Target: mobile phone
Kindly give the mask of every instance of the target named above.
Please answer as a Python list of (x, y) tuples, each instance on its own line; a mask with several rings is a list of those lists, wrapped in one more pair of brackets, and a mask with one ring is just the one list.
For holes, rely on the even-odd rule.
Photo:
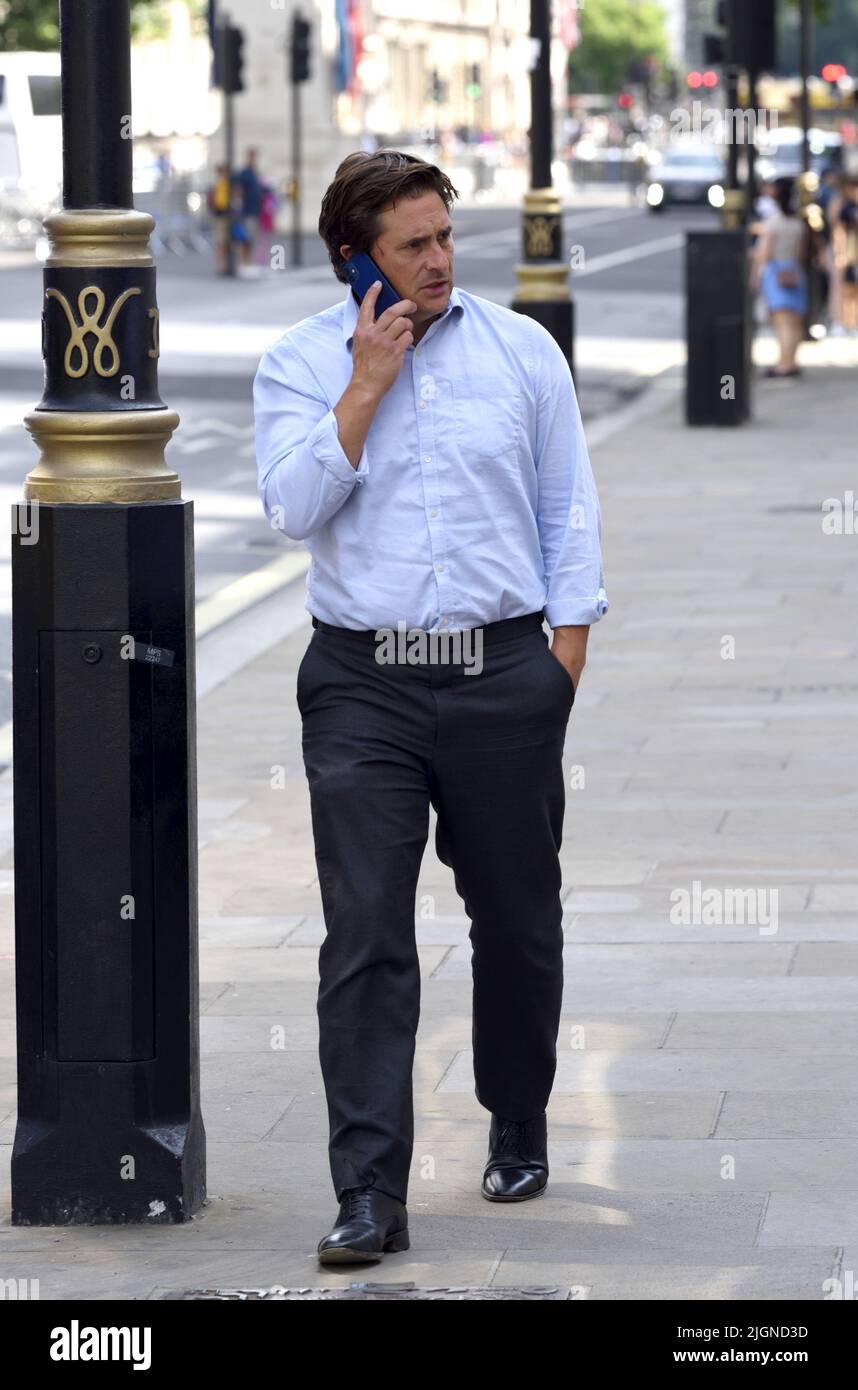
[(401, 301), (405, 297), (398, 293), (367, 252), (357, 252), (344, 264), (344, 271), (359, 301), (361, 301), (375, 280), (381, 280), (381, 287), (375, 305), (375, 318), (392, 305)]

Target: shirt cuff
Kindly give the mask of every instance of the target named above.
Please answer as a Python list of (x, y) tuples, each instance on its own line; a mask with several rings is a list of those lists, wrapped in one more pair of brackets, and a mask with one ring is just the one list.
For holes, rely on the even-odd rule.
[(362, 450), (357, 469), (354, 468), (345, 454), (339, 441), (337, 418), (332, 408), (321, 419), (307, 438), (307, 442), (317, 460), (341, 483), (362, 484), (368, 475), (368, 463), (366, 447)]
[(544, 617), (550, 627), (591, 625), (599, 621), (608, 611), (610, 605), (605, 589), (600, 589), (594, 598), (558, 599), (545, 604)]

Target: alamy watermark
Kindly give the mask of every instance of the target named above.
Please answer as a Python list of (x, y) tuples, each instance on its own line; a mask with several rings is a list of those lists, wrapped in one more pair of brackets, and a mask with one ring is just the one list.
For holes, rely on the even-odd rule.
[(702, 141), (718, 144), (753, 144), (759, 130), (773, 131), (778, 128), (778, 110), (763, 108), (721, 108), (714, 106), (707, 106), (695, 99), (689, 108), (677, 108), (670, 113), (671, 134), (674, 138), (690, 136)]
[(430, 631), (419, 628), (409, 628), (404, 620), (400, 620), (395, 628), (378, 628), (375, 634), (376, 646), (375, 659), (378, 664), (423, 665), (454, 664), (464, 666), (464, 674), (479, 674), (483, 668), (483, 634), (481, 628), (461, 630), (444, 630)]
[(761, 936), (773, 935), (778, 930), (778, 890), (767, 888), (704, 888), (700, 880), (694, 880), (690, 888), (676, 888), (671, 891), (669, 919), (672, 925), (756, 925)]
[(858, 535), (858, 504), (853, 489), (846, 489), (843, 498), (827, 498), (822, 503), (822, 532), (827, 535)]

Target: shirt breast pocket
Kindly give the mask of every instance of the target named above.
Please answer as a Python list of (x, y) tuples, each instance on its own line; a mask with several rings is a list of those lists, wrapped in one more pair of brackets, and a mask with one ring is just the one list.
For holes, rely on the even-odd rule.
[(515, 468), (522, 430), (522, 403), (520, 386), (515, 378), (494, 372), (458, 376), (453, 381), (455, 427), (458, 446), (465, 461), (483, 468), (498, 465)]

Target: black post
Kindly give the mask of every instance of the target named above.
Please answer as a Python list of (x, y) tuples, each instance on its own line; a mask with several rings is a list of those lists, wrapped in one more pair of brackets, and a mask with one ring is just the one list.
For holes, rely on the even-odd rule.
[(553, 133), (550, 65), (550, 0), (531, 0), (531, 38), (538, 41), (539, 45), (536, 60), (530, 74), (531, 112), (530, 147), (531, 188), (550, 188), (552, 183)]
[(746, 422), (751, 412), (751, 308), (746, 259), (746, 231), (734, 230), (688, 232), (686, 252), (686, 333), (688, 354), (686, 381), (686, 422), (693, 426), (735, 426)]
[(824, 228), (824, 215), (816, 200), (819, 189), (819, 178), (812, 168), (810, 145), (811, 110), (810, 105), (809, 78), (813, 62), (813, 14), (810, 0), (800, 0), (800, 49), (799, 60), (801, 87), (800, 114), (802, 137), (802, 171), (797, 180), (800, 214), (806, 223), (810, 247), (807, 269), (808, 307), (804, 322), (804, 340), (816, 340), (825, 335), (825, 297), (821, 271), (817, 262), (817, 253)]
[(13, 1225), (188, 1221), (205, 1199), (205, 1137), (199, 1102), (193, 512), (163, 454), (179, 419), (157, 393), (158, 319), (154, 265), (148, 243), (154, 220), (131, 207), (129, 0), (59, 0), (63, 79), (64, 209), (45, 220), (50, 244), (42, 303), (45, 385), (43, 400), (25, 421), (41, 453), (12, 512), (15, 893), (18, 1113), (11, 1167)]
[(291, 146), (292, 168), (292, 264), (299, 267), (302, 263), (301, 225), (301, 84), (293, 80), (291, 84), (292, 110), (292, 139)]
[(802, 134), (802, 170), (807, 173), (810, 168), (810, 151), (809, 144), (810, 110), (809, 78), (812, 61), (812, 27), (811, 0), (800, 0), (800, 51), (799, 60), (801, 85), (800, 100), (800, 118)]
[(291, 29), (287, 43), (287, 74), (291, 89), (291, 118), (292, 135), (291, 148), (292, 170), (291, 184), (292, 212), (292, 264), (297, 267), (302, 261), (301, 236), (301, 143), (302, 139), (300, 86), (310, 78), (312, 30), (311, 24), (300, 11), (296, 10), (292, 15)]
[(234, 219), (233, 200), (236, 157), (235, 148), (235, 120), (234, 95), (226, 90), (223, 95), (224, 106), (225, 157), (227, 172), (230, 202), (228, 214), (228, 231), (226, 265), (225, 269), (227, 276), (237, 277), (237, 268), (236, 243), (233, 235)]
[(132, 207), (132, 175), (130, 30), (129, 5), (121, 3), (106, 5), (93, 0), (77, 0), (72, 23), (67, 3), (64, 8), (61, 42), (62, 58), (62, 111), (75, 115), (63, 123), (63, 204), (65, 208)]
[(569, 285), (569, 263), (564, 253), (561, 199), (552, 186), (553, 128), (550, 53), (551, 16), (550, 0), (531, 0), (530, 37), (538, 43), (536, 62), (531, 72), (530, 189), (525, 195), (522, 222), (522, 261), (515, 268), (518, 285), (511, 308), (534, 318), (550, 332), (562, 350), (574, 376), (574, 308)]
[[(726, 191), (735, 193), (739, 188), (739, 179), (738, 166), (739, 152), (735, 129), (727, 132)], [(730, 57), (725, 69), (725, 109), (735, 112), (739, 106), (739, 82), (740, 70), (734, 59)]]
[[(725, 203), (721, 231), (687, 233), (685, 270), (687, 363), (686, 376), (686, 422), (693, 426), (735, 426), (743, 423), (751, 416), (752, 348), (752, 308), (749, 288), (748, 239), (745, 223), (746, 196), (739, 188), (737, 130), (728, 131)], [(746, 0), (728, 0), (726, 10), (728, 27), (725, 47), (726, 109), (737, 111), (741, 63), (749, 60), (751, 46), (747, 28)]]
[[(755, 219), (756, 179), (756, 146), (753, 133), (747, 144), (747, 181), (745, 193), (745, 219), (746, 225), (750, 226)], [(755, 66), (748, 69), (749, 103), (753, 116), (752, 130), (756, 130), (756, 114), (759, 109), (759, 69)]]

